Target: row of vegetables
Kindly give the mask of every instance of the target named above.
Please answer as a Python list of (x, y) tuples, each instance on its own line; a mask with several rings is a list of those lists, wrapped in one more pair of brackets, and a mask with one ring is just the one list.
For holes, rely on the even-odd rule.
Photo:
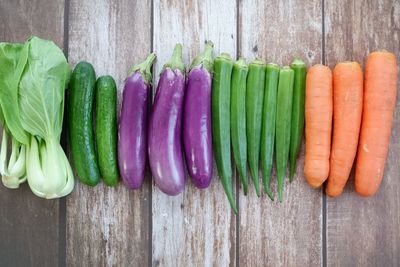
[[(306, 65), (300, 60), (295, 60), (290, 67), (279, 68), (276, 64), (265, 64), (257, 59), (247, 65), (243, 59), (234, 62), (228, 54), (222, 54), (213, 60), (213, 44), (208, 42), (203, 53), (196, 57), (191, 65), (186, 78), (184, 65), (182, 59), (182, 46), (177, 43), (170, 61), (163, 66), (147, 126), (147, 113), (149, 104), (151, 75), (151, 66), (155, 58), (155, 54), (150, 54), (144, 62), (133, 68), (125, 83), (118, 126), (118, 142), (116, 138), (116, 88), (112, 78), (108, 76), (96, 79), (93, 67), (87, 62), (78, 63), (72, 74), (70, 85), (69, 122), (71, 151), (75, 169), (82, 183), (94, 186), (102, 176), (107, 185), (115, 185), (120, 174), (124, 183), (131, 189), (140, 188), (143, 182), (147, 155), (155, 183), (160, 190), (169, 195), (176, 195), (182, 192), (185, 182), (184, 162), (194, 185), (199, 188), (207, 188), (213, 176), (213, 153), (222, 184), (232, 208), (237, 211), (232, 188), (231, 146), (243, 189), (246, 195), (248, 191), (247, 165), (248, 164), (257, 195), (260, 196), (259, 175), (260, 158), (262, 163), (264, 191), (273, 199), (269, 184), (273, 163), (273, 157), (275, 146), (278, 178), (278, 195), (281, 202), (287, 161), (290, 153), (291, 163), (290, 179), (294, 176), (296, 158), (300, 148), (304, 123), (304, 96), (306, 72)], [(95, 102), (96, 127), (95, 138), (93, 138), (92, 109)]]
[[(397, 64), (395, 55), (385, 51), (373, 52), (367, 57), (365, 79), (358, 62), (344, 62), (337, 64), (333, 72), (326, 66), (316, 65), (307, 70), (305, 63), (297, 58), (290, 66), (281, 67), (273, 63), (265, 64), (257, 59), (248, 64), (241, 58), (235, 62), (225, 52), (213, 60), (213, 43), (207, 42), (203, 53), (194, 59), (186, 75), (181, 44), (176, 45), (171, 58), (163, 67), (151, 109), (151, 70), (156, 56), (152, 52), (144, 62), (133, 67), (125, 82), (120, 113), (118, 118), (116, 84), (111, 76), (96, 77), (94, 67), (88, 62), (79, 62), (72, 73), (63, 53), (54, 43), (33, 36), (23, 44), (0, 43), (0, 121), (4, 129), (0, 155), (0, 168), (3, 184), (10, 188), (18, 188), (19, 184), (27, 180), (34, 194), (46, 198), (64, 197), (74, 189), (74, 178), (71, 167), (59, 143), (64, 115), (64, 89), (69, 88), (67, 108), (69, 142), (74, 170), (82, 183), (95, 186), (102, 177), (106, 185), (115, 186), (121, 177), (125, 185), (132, 189), (140, 188), (144, 179), (147, 159), (157, 188), (169, 195), (177, 195), (183, 191), (185, 182), (185, 164), (194, 186), (207, 189), (213, 176), (213, 157), (222, 184), (232, 209), (237, 212), (232, 186), (232, 154), (240, 179), (242, 189), (247, 195), (249, 184), (247, 165), (257, 196), (261, 195), (259, 180), (259, 166), (261, 166), (263, 190), (273, 201), (274, 195), (270, 187), (271, 171), (275, 160), (277, 179), (278, 200), (282, 201), (287, 165), (289, 161), (289, 180), (293, 181), (305, 123), (306, 131), (306, 150), (304, 172), (307, 181), (313, 187), (319, 187), (327, 180), (326, 193), (331, 196), (339, 196), (346, 184), (357, 153), (355, 184), (357, 193), (364, 196), (373, 195), (379, 187), (387, 154), (397, 90)], [(8, 147), (11, 136), (11, 153)]]

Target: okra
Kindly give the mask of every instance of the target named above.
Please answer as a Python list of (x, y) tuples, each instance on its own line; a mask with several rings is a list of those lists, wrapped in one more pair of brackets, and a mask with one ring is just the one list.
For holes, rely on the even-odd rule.
[(280, 70), (278, 65), (271, 63), (266, 66), (265, 88), (264, 97), (262, 124), (261, 151), (261, 165), (263, 181), (264, 191), (269, 197), (272, 201), (274, 199), (270, 187), (270, 180), (273, 163), (275, 140), (276, 108), (277, 110), (277, 94), (279, 75)]
[(289, 66), (285, 66), (280, 70), (278, 86), (277, 101), (276, 128), (276, 163), (278, 187), (278, 198), (280, 202), (282, 202), (283, 196), (283, 191), (284, 179), (286, 172), (287, 163), (289, 154), (290, 144), (291, 119), (293, 94), (294, 72)]
[(265, 65), (261, 61), (256, 59), (251, 63), (249, 65), (249, 69), (246, 90), (246, 126), (247, 140), (248, 160), (250, 171), (255, 188), (257, 196), (260, 196), (260, 191), (258, 177), (260, 150), (261, 128), (261, 124), (264, 92), (265, 72)]
[(232, 182), (231, 152), (230, 129), (230, 102), (231, 80), (231, 75), (233, 66), (233, 62), (229, 54), (223, 53), (214, 60), (214, 73), (212, 87), (212, 127), (214, 152), (217, 169), (225, 192), (232, 209), (237, 214), (237, 209), (235, 199), (233, 195)]
[(291, 128), (290, 141), (290, 150), (289, 154), (290, 162), (290, 168), (289, 181), (292, 181), (295, 173), (296, 161), (301, 145), (304, 126), (305, 99), (305, 90), (306, 70), (306, 66), (304, 62), (300, 59), (296, 59), (292, 62), (291, 67), (294, 71), (293, 99), (292, 108)]
[(245, 103), (246, 95), (246, 82), (248, 71), (248, 66), (242, 58), (234, 63), (233, 68), (231, 82), (231, 118), (230, 122), (233, 153), (234, 158), (245, 196), (248, 191), (247, 162), (247, 149), (246, 126), (246, 107)]

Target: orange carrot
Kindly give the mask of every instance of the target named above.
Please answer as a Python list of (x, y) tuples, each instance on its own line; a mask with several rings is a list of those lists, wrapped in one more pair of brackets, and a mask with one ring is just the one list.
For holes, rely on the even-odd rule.
[(397, 64), (395, 55), (386, 51), (370, 52), (365, 64), (365, 86), (364, 91), (363, 114), (356, 167), (355, 182), (355, 189), (358, 194), (362, 196), (371, 196), (375, 194), (379, 187), (383, 176), (385, 163), (387, 155), (394, 111), (396, 103), (397, 85)]
[(329, 160), (331, 144), (332, 112), (333, 107), (332, 90), (332, 72), (329, 67), (318, 64), (311, 67), (308, 71), (306, 81), (305, 121), (306, 148), (304, 172), (306, 179), (310, 185), (315, 188), (320, 186), (327, 178), (329, 173)]
[(330, 169), (329, 176), (327, 181), (326, 194), (332, 197), (339, 196), (342, 192), (345, 185), (349, 177), (354, 160), (356, 155), (358, 143), (361, 122), (363, 98), (363, 74), (360, 65), (356, 62), (344, 62), (336, 65), (333, 71), (333, 137), (330, 158)]

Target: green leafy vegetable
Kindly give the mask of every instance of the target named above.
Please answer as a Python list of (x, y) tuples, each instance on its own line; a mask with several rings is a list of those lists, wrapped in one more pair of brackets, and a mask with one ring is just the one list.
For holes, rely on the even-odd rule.
[[(0, 43), (0, 122), (3, 127), (3, 131), (0, 155), (0, 172), (2, 176), (2, 181), (5, 186), (9, 188), (18, 188), (20, 183), (26, 182), (25, 167), (25, 146), (29, 141), (29, 136), (23, 128), (20, 119), (18, 105), (18, 85), (25, 65), (27, 60), (27, 51), (22, 44)], [(10, 132), (12, 137), (12, 145), (11, 154), (8, 156), (8, 141)]]
[[(0, 104), (2, 112), (0, 116), (4, 126), (2, 147), (0, 154), (3, 182), (11, 186), (21, 181), (25, 176), (25, 169), (27, 179), (32, 192), (38, 196), (45, 198), (55, 198), (65, 196), (73, 190), (74, 180), (71, 168), (67, 158), (59, 142), (61, 133), (64, 108), (64, 93), (70, 74), (70, 68), (66, 59), (61, 50), (52, 42), (35, 37), (31, 37), (24, 45), (16, 44), (0, 43), (0, 65), (2, 66), (0, 74)], [(7, 129), (12, 134), (12, 151), (7, 165)], [(13, 179), (7, 178), (8, 173), (14, 174)]]
[(26, 44), (29, 48), (28, 60), (19, 85), (19, 96), (20, 94), (19, 104), (21, 119), (23, 128), (31, 134), (44, 139), (49, 138), (54, 138), (59, 139), (61, 134), (64, 105), (64, 93), (70, 74), (70, 68), (61, 50), (52, 42), (33, 37)]
[(27, 145), (29, 141), (29, 136), (22, 127), (20, 117), (18, 106), (18, 85), (27, 61), (27, 57), (28, 53), (27, 49), (24, 45), (20, 44), (0, 43), (0, 103), (4, 117), (5, 124), (15, 138), (20, 142)]

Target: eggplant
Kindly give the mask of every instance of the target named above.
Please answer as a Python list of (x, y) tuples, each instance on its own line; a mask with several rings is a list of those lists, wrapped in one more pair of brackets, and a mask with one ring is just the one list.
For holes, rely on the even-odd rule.
[(207, 42), (204, 52), (194, 59), (189, 72), (186, 85), (183, 120), (183, 140), (186, 163), (189, 175), (192, 179), (193, 184), (198, 188), (203, 189), (209, 186), (212, 178), (213, 168), (212, 141), (211, 118), (211, 86), (213, 67), (213, 61), (212, 57), (213, 47), (213, 42)]
[(165, 64), (161, 73), (150, 118), (148, 132), (148, 150), (150, 166), (156, 186), (164, 193), (172, 196), (177, 195), (183, 191), (185, 182), (185, 177), (181, 139), (181, 132), (182, 116), (185, 88), (185, 70), (182, 58), (182, 44), (177, 44), (174, 49), (173, 55), (169, 62)]
[(147, 154), (146, 155), (147, 143), (147, 117), (149, 101), (151, 89), (151, 67), (156, 57), (155, 53), (151, 53), (144, 62), (133, 67), (130, 72), (131, 73), (125, 82), (123, 93), (122, 104), (119, 118), (118, 145), (118, 161), (120, 174), (125, 185), (131, 189), (137, 189), (141, 187), (144, 179)]

